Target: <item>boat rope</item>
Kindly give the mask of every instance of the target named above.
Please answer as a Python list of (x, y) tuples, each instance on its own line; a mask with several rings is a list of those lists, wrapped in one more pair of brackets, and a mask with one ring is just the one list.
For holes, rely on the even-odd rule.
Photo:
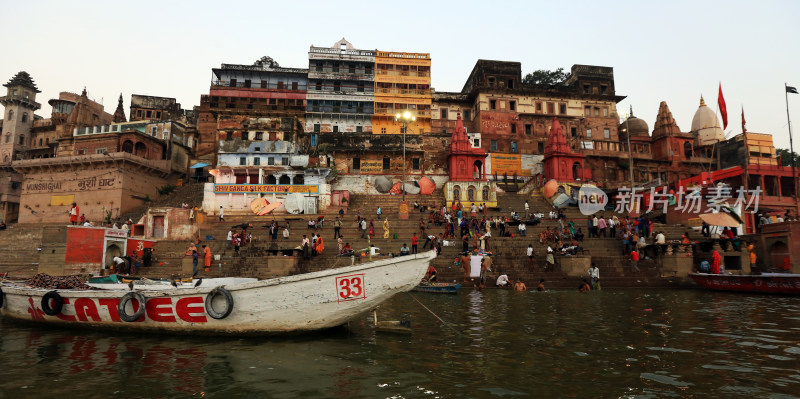
[(408, 295), (418, 303), (426, 310), (432, 314), (438, 320), (458, 334), (460, 336), (464, 335), (463, 334), (452, 326), (452, 325), (448, 323), (440, 317), (427, 307), (421, 302), (412, 294), (408, 291)]

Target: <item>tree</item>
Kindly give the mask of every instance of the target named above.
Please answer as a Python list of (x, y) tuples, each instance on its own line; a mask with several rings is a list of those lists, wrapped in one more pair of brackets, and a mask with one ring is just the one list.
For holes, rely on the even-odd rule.
[(787, 149), (776, 149), (776, 157), (780, 158), (781, 166), (792, 166), (792, 155), (793, 155), (795, 166), (800, 166), (800, 157), (797, 153), (793, 153)]
[(561, 84), (568, 79), (572, 75), (568, 72), (564, 72), (564, 68), (559, 68), (553, 71), (547, 70), (537, 70), (526, 75), (523, 79), (523, 84), (539, 84), (554, 85)]

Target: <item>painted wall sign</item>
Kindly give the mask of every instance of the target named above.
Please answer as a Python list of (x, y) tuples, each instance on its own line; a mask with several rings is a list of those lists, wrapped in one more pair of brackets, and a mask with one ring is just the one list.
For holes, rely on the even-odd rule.
[(214, 193), (297, 193), (310, 193), (315, 194), (319, 192), (319, 189), (317, 185), (278, 185), (256, 184), (215, 184), (214, 189)]
[(518, 176), (531, 176), (531, 169), (522, 169), (522, 159), (521, 155), (515, 154), (505, 154), (491, 153), (491, 173), (501, 176), (506, 173), (510, 176), (515, 174)]

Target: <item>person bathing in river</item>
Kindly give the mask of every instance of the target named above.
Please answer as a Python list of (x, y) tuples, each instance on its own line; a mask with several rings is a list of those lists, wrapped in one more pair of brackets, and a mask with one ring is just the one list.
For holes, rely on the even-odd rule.
[(546, 290), (544, 283), (545, 281), (544, 279), (540, 279), (540, 281), (537, 287), (537, 291), (541, 292), (545, 292)]
[(587, 292), (591, 291), (591, 287), (587, 281), (585, 280), (587, 279), (583, 279), (581, 283), (578, 288), (579, 292), (584, 293), (582, 292)]
[(514, 290), (520, 292), (528, 291), (527, 290), (527, 288), (525, 284), (519, 279), (517, 279), (514, 285)]

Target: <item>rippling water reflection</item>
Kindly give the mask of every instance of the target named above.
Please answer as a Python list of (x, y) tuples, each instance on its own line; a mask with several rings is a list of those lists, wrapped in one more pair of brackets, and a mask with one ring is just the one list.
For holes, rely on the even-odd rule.
[(0, 397), (42, 398), (62, 394), (68, 397), (309, 397), (354, 398), (393, 397), (397, 398), (466, 397), (637, 397), (648, 398), (702, 396), (729, 397), (792, 397), (800, 395), (800, 297), (753, 296), (695, 291), (606, 290), (585, 295), (574, 292), (524, 293), (490, 290), (484, 292), (462, 291), (458, 296), (413, 295), (450, 325), (443, 325), (405, 293), (379, 309), (381, 319), (411, 318), (414, 329), (413, 336), (376, 335), (365, 318), (346, 328), (308, 336), (273, 338), (208, 338), (185, 336), (116, 335), (90, 331), (63, 331), (3, 322), (0, 326)]

